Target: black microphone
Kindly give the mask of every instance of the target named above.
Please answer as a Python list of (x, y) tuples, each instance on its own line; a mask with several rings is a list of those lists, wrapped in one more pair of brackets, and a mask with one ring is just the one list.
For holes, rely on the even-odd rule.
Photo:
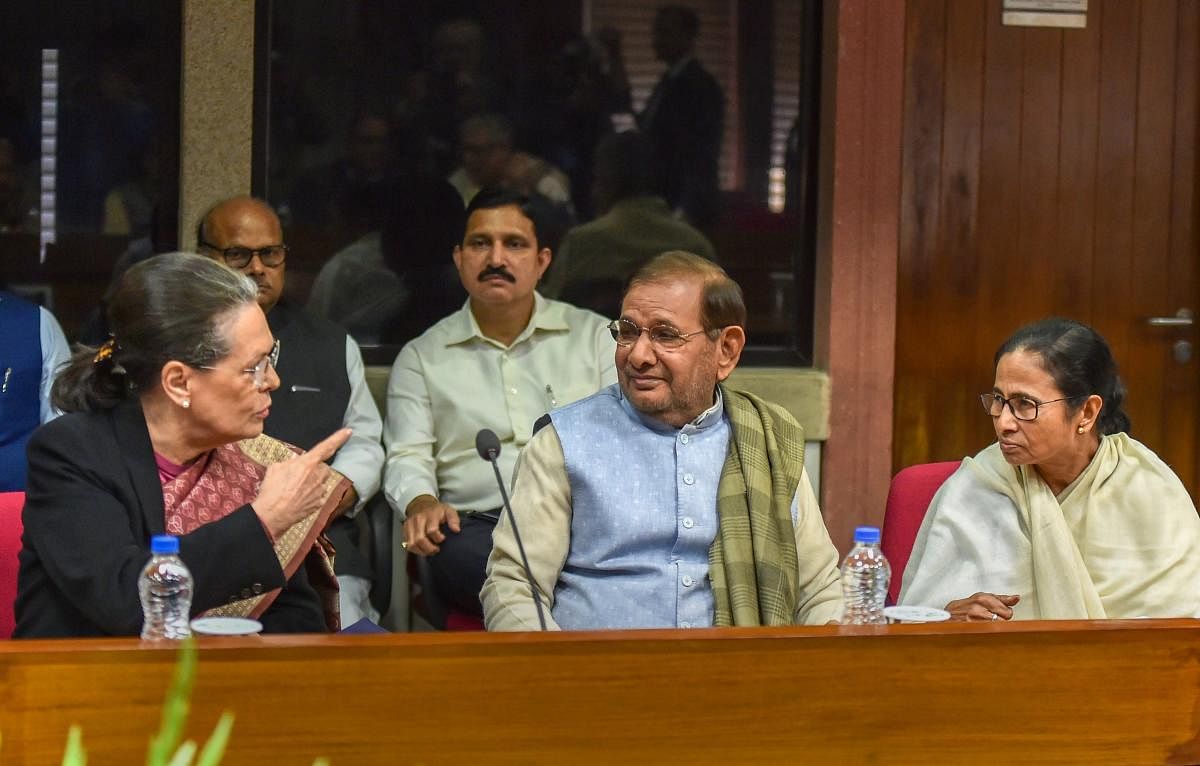
[(501, 493), (503, 504), (510, 522), (530, 587), (542, 632), (547, 630), (543, 608), (537, 586), (532, 574), (531, 569), (521, 538), (497, 462), (501, 449), (500, 441), (493, 431), (485, 428), (478, 432), (476, 438), (476, 450), (480, 457), (492, 465), (497, 483)]

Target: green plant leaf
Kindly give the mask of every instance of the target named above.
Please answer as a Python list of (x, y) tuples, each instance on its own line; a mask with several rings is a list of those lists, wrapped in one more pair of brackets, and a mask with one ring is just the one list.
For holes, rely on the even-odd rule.
[(86, 766), (87, 760), (86, 751), (82, 743), (82, 735), (81, 728), (78, 724), (74, 724), (69, 729), (67, 745), (64, 754), (62, 762), (62, 766)]
[(234, 720), (234, 716), (230, 711), (225, 711), (219, 720), (201, 752), (196, 766), (217, 766), (221, 761), (229, 739)]
[[(191, 740), (180, 743), (188, 716), (198, 654), (193, 637), (188, 637), (181, 645), (172, 683), (164, 702), (159, 732), (150, 740), (146, 762), (147, 766), (191, 766), (197, 752), (197, 744)], [(225, 710), (200, 753), (196, 766), (218, 766), (224, 755), (231, 733), (234, 717), (231, 712)], [(83, 746), (81, 728), (77, 724), (70, 727), (66, 749), (61, 766), (86, 766), (87, 756)], [(327, 759), (318, 759), (315, 765), (328, 766)]]
[(182, 642), (172, 684), (164, 703), (159, 733), (150, 741), (146, 762), (147, 766), (167, 766), (171, 754), (179, 745), (188, 714), (197, 658), (197, 653), (194, 638), (190, 636)]
[(169, 762), (167, 766), (191, 766), (192, 761), (197, 749), (196, 743), (191, 740), (185, 740), (179, 747)]

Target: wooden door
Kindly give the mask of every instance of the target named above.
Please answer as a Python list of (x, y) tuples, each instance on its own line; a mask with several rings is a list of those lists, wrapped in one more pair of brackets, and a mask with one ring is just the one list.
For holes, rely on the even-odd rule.
[(1198, 312), (1196, 179), (1198, 3), (1189, 0), (1092, 0), (1085, 30), (1003, 27), (999, 0), (909, 0), (906, 24), (905, 89), (895, 394), (894, 467), (973, 454), (994, 440), (990, 421), (978, 404), (978, 394), (992, 387), (992, 353), (1020, 324), (1055, 314), (1091, 323), (1109, 340), (1126, 382), (1134, 435), (1169, 462), (1197, 497), (1197, 360), (1176, 361), (1174, 344), (1200, 340), (1193, 329), (1151, 327), (1146, 320), (1185, 308)]

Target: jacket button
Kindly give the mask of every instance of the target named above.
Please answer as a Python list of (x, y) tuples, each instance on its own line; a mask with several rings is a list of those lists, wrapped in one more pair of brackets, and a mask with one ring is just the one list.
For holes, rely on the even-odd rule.
[(261, 583), (254, 583), (252, 587), (252, 591), (254, 595), (259, 595), (263, 593), (263, 587)]

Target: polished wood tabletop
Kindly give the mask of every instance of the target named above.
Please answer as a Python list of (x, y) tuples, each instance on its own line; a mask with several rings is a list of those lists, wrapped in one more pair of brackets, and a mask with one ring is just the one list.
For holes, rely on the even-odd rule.
[[(309, 764), (319, 755), (337, 764), (589, 763), (1200, 763), (1200, 619), (788, 628), (509, 634), (433, 634), (282, 636), (202, 639), (188, 735), (203, 739), (226, 708), (237, 715), (226, 764)], [(126, 639), (0, 641), (0, 763), (58, 763), (69, 725), (81, 723), (92, 764), (140, 764), (171, 676), (176, 649)]]

